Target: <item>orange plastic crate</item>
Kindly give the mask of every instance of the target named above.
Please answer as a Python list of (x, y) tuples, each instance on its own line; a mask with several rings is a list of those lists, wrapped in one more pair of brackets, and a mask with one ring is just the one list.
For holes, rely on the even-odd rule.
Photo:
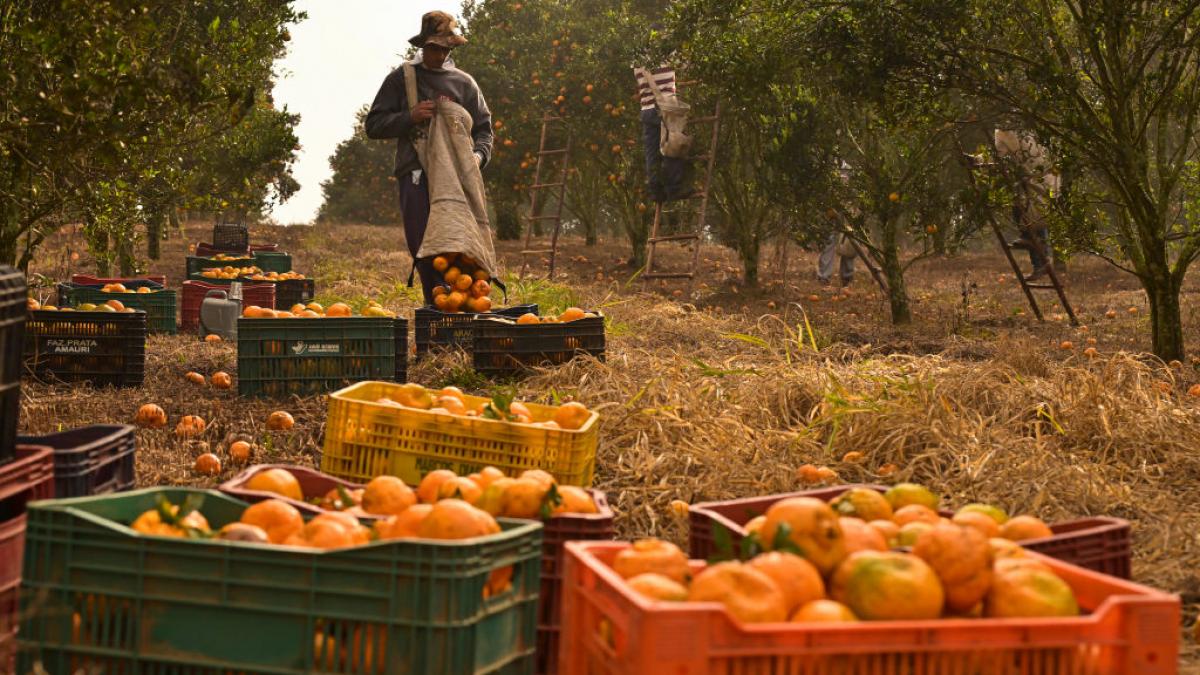
[[(1132, 539), (1130, 522), (1112, 517), (1089, 517), (1049, 524), (1054, 536), (1020, 542), (1024, 548), (1102, 573), (1125, 579), (1131, 578)], [(888, 486), (868, 484), (853, 484), (821, 488), (793, 493), (692, 504), (689, 509), (689, 553), (692, 558), (708, 560), (719, 553), (714, 530), (722, 527), (728, 533), (732, 551), (736, 551), (739, 543), (745, 535), (744, 525), (755, 516), (763, 514), (774, 503), (788, 497), (808, 496), (828, 501), (853, 488), (867, 488), (883, 493)], [(942, 511), (942, 515), (949, 517), (954, 512)]]
[[(968, 619), (840, 624), (737, 624), (718, 603), (655, 603), (633, 592), (609, 566), (616, 554), (630, 544), (622, 542), (573, 542), (567, 543), (559, 675), (1050, 675), (1167, 675), (1176, 673), (1180, 630), (1180, 598), (1032, 553), (1048, 565), (1074, 589), (1080, 605), (1089, 614), (1068, 618), (1010, 619)], [(704, 569), (705, 562), (693, 561), (693, 571)]]

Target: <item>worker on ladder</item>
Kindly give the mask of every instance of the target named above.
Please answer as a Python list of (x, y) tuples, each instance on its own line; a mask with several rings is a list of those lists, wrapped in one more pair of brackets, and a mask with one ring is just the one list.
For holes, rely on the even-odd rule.
[[(656, 68), (637, 67), (633, 69), (638, 89), (647, 181), (646, 192), (652, 202), (661, 203), (683, 199), (693, 192), (685, 187), (687, 171), (686, 153), (681, 156), (665, 156), (662, 151), (664, 118), (657, 102), (665, 97), (674, 98), (677, 93), (675, 69), (668, 65), (662, 65)], [(651, 25), (650, 41), (655, 40), (664, 27), (656, 23)]]
[(1036, 281), (1046, 276), (1052, 260), (1052, 250), (1049, 244), (1049, 230), (1046, 214), (1049, 204), (1058, 194), (1062, 179), (1053, 171), (1048, 151), (1028, 133), (997, 129), (994, 135), (997, 156), (1014, 161), (1019, 171), (1012, 210), (1013, 220), (1020, 230), (1020, 236), (1009, 244), (1010, 248), (1028, 251), (1032, 270), (1025, 281)]

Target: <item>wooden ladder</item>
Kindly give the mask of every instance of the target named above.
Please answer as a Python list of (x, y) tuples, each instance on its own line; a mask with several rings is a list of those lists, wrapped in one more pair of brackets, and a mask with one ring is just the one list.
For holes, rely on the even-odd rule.
[[(1031, 283), (1024, 274), (1019, 263), (1013, 253), (1013, 249), (991, 209), (985, 209), (988, 222), (996, 237), (1032, 310), (1038, 321), (1045, 321), (1044, 317), (1033, 290), (1054, 290), (1069, 319), (1070, 325), (1079, 326), (1078, 321), (1049, 255), (1046, 256), (1045, 269), (1049, 283)], [(976, 163), (974, 155), (965, 152), (960, 145), (960, 156), (963, 160), (971, 187), (978, 197), (981, 193), (973, 171), (981, 168), (996, 167), (997, 163), (986, 164)], [(1024, 223), (1017, 222), (1022, 237), (1027, 238), (1031, 245), (1046, 252), (1045, 242), (1031, 229), (1027, 229)], [(993, 144), (992, 151), (995, 156), (996, 150)]]
[[(688, 279), (686, 295), (690, 296), (700, 261), (700, 244), (707, 225), (707, 216), (720, 130), (721, 107), (718, 101), (712, 115), (689, 120), (689, 124), (711, 124), (710, 142), (706, 152), (687, 158), (690, 162), (705, 161), (704, 183), (699, 190), (687, 197), (688, 200), (700, 200), (697, 216), (696, 229), (690, 233), (660, 236), (659, 232), (664, 216), (664, 202), (656, 202), (652, 228), (648, 238), (645, 270), (641, 278), (645, 280), (662, 279)], [(668, 242), (692, 242), (693, 261), (686, 272), (655, 271), (654, 264), (657, 244)], [(677, 90), (696, 83), (693, 81), (677, 83)]]
[[(555, 270), (558, 241), (560, 235), (570, 161), (571, 137), (568, 132), (565, 146), (555, 149), (547, 149), (547, 142), (550, 135), (550, 125), (556, 122), (562, 122), (564, 118), (546, 113), (543, 117), (534, 181), (530, 188), (530, 210), (526, 216), (527, 226), (524, 247), (521, 252), (523, 260), (519, 278), (524, 278), (530, 266), (530, 257), (549, 255), (547, 278), (552, 279)], [(553, 221), (551, 239), (548, 248), (532, 249), (535, 226), (541, 221)], [(557, 204), (552, 215), (542, 215), (539, 211), (539, 206), (545, 206), (544, 200), (538, 201), (541, 190), (557, 190)], [(561, 168), (557, 182), (543, 183), (543, 175), (550, 172), (545, 163), (552, 162), (554, 157), (561, 157)]]

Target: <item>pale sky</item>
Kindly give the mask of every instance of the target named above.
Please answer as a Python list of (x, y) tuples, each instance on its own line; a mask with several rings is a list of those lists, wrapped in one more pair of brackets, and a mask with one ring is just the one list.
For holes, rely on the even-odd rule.
[(356, 111), (365, 104), (370, 104), (378, 88), (391, 69), (399, 65), (408, 47), (408, 39), (420, 31), (420, 17), (427, 11), (440, 9), (459, 15), (459, 0), (297, 0), (295, 7), (308, 13), (308, 19), (292, 28), (289, 55), (277, 66), (281, 75), (274, 92), (275, 102), (302, 116), (297, 132), (302, 148), (293, 174), (302, 186), (300, 191), (271, 214), (281, 224), (310, 223), (322, 203), (320, 183), (331, 175), (328, 160), (338, 143), (351, 135)]

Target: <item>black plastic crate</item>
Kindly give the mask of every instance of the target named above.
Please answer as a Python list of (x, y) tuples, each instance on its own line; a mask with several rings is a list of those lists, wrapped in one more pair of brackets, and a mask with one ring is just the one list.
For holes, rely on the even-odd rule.
[(382, 317), (345, 317), (347, 318), (255, 319), (239, 318), (238, 323), (238, 385), (240, 395), (278, 398), (292, 395), (307, 396), (330, 392), (355, 382), (373, 380), (389, 381), (396, 376), (396, 319)]
[(408, 345), (408, 320), (400, 317), (395, 320), (394, 332), (395, 350), (395, 382), (400, 383), (407, 383), (407, 370), (409, 350)]
[(213, 226), (212, 247), (224, 251), (243, 251), (249, 249), (249, 234), (248, 227), (241, 223), (218, 223)]
[(147, 329), (145, 312), (122, 313), (66, 311), (36, 311), (30, 313), (25, 327), (24, 360), (26, 369), (39, 379), (69, 382), (90, 382), (99, 386), (139, 386), (143, 382), (145, 366), (145, 348)]
[(43, 436), (20, 436), (17, 441), (23, 445), (46, 446), (54, 448), (54, 462), (55, 498), (91, 496), (131, 490), (135, 487), (135, 458), (136, 446), (135, 427), (128, 425), (95, 425)]
[(276, 282), (276, 290), (275, 309), (288, 310), (296, 304), (307, 304), (313, 301), (315, 297), (315, 282), (311, 279), (289, 279)]
[(14, 456), (19, 408), (23, 344), (27, 310), (27, 287), (25, 275), (15, 268), (0, 264), (0, 463), (11, 461)]
[(569, 322), (517, 325), (495, 317), (479, 316), (472, 321), (472, 348), (474, 368), (479, 373), (491, 376), (507, 376), (520, 374), (533, 368), (563, 364), (582, 354), (587, 354), (603, 360), (606, 342), (604, 316), (599, 315)]
[[(414, 341), (418, 358), (435, 346), (444, 347), (457, 347), (467, 350), (471, 349), (473, 337), (472, 332), (472, 322), (475, 316), (487, 316), (474, 313), (447, 313), (427, 306), (414, 310)], [(494, 315), (515, 318), (527, 313), (539, 314), (539, 307), (535, 304), (513, 306), (493, 311)]]
[(174, 334), (178, 332), (177, 314), (178, 300), (176, 291), (168, 289), (157, 283), (146, 280), (132, 280), (122, 283), (127, 289), (134, 290), (145, 287), (152, 289), (153, 293), (123, 293), (102, 291), (102, 286), (70, 283), (59, 283), (57, 288), (59, 307), (76, 307), (80, 304), (85, 303), (100, 305), (110, 300), (117, 300), (127, 307), (145, 311), (147, 315), (147, 328), (152, 333)]

